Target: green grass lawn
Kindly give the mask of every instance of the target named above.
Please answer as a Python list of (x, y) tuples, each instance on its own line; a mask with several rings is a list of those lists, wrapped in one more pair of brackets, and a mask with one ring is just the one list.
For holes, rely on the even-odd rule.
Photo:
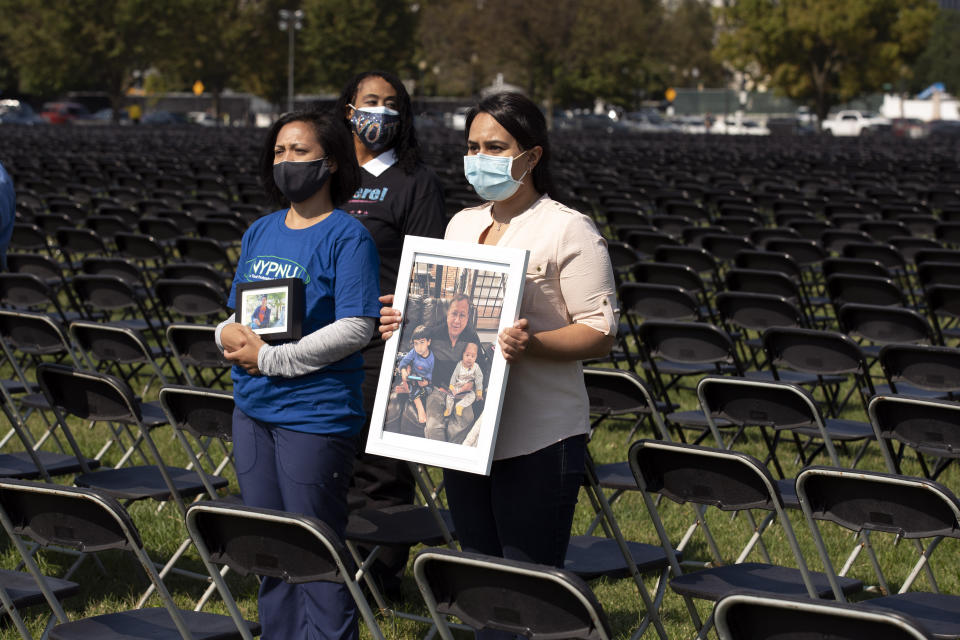
[[(107, 573), (102, 573), (93, 562), (85, 562), (73, 578), (84, 586), (81, 594), (65, 602), (70, 619), (133, 606), (147, 582), (133, 556), (108, 551), (99, 555)], [(156, 504), (144, 502), (129, 507), (147, 548), (154, 559), (168, 558), (185, 537), (185, 529), (173, 504), (167, 504), (158, 511)], [(610, 619), (617, 638), (629, 638), (644, 614), (635, 584), (631, 580), (597, 581), (590, 583)], [(613, 505), (621, 528), (628, 539), (655, 544), (659, 543), (638, 494), (627, 494)], [(596, 463), (626, 460), (630, 423), (610, 420), (600, 426), (589, 445)], [(873, 539), (892, 586), (898, 585), (917, 556), (911, 541), (895, 541), (891, 536), (877, 535)], [(738, 549), (751, 533), (748, 517), (713, 511), (707, 520), (722, 549)], [(960, 549), (954, 540), (946, 540), (934, 555), (934, 568), (941, 592), (960, 593), (955, 567), (960, 559)], [(660, 612), (670, 638), (692, 638), (696, 634), (682, 599), (668, 592)], [(411, 640), (424, 636), (428, 626), (383, 614), (379, 620), (386, 637)], [(247, 618), (256, 619), (256, 579), (230, 574), (229, 581)], [(181, 606), (190, 609), (205, 587), (200, 582), (173, 575), (166, 582)], [(692, 519), (691, 507), (662, 501), (661, 510), (667, 527), (676, 540)], [(71, 423), (85, 450), (92, 454), (106, 438), (107, 426)], [(154, 431), (154, 438), (169, 463), (184, 464), (186, 459), (168, 426)], [(792, 555), (779, 527), (773, 526), (764, 537), (773, 561), (793, 565)], [(800, 513), (789, 514), (808, 562), (812, 569), (821, 568), (812, 539)], [(855, 535), (831, 527), (828, 538), (837, 567), (856, 541)], [(404, 585), (403, 610), (426, 614), (410, 571)], [(42, 553), (42, 567), (49, 575), (62, 575), (73, 559), (52, 553)], [(589, 502), (582, 493), (574, 524), (574, 533), (583, 533), (594, 515)], [(762, 458), (765, 450), (758, 433), (752, 430), (736, 448)], [(782, 442), (780, 458), (791, 476), (799, 470), (790, 441)], [(687, 548), (686, 559), (707, 559), (710, 554), (702, 537), (696, 537)], [(863, 469), (884, 470), (884, 462), (875, 444), (858, 466)], [(39, 637), (46, 613), (45, 607), (35, 607), (25, 616), (33, 632)], [(874, 585), (871, 567), (864, 553), (850, 574)], [(13, 568), (19, 563), (16, 552), (8, 541), (2, 555), (2, 567)], [(203, 566), (195, 552), (188, 553), (179, 566), (203, 572)], [(940, 479), (949, 487), (958, 487), (957, 470), (953, 466)], [(694, 408), (695, 398), (689, 389), (679, 395), (683, 408)], [(226, 613), (216, 595), (205, 610)], [(16, 631), (9, 625), (3, 626), (1, 638), (18, 638)], [(920, 473), (913, 458), (904, 463), (906, 471)], [(31, 427), (39, 433), (42, 421), (36, 415), (30, 418)], [(108, 463), (118, 455), (116, 446), (105, 456)], [(652, 432), (645, 426), (636, 437), (652, 437)], [(916, 588), (929, 589), (925, 578), (920, 577)], [(863, 416), (857, 407), (848, 411), (848, 417)], [(852, 459), (852, 450), (840, 453), (845, 462)], [(709, 605), (700, 605), (701, 616), (709, 615)], [(146, 397), (156, 398), (155, 384)], [(57, 480), (68, 484), (72, 478), (62, 477)], [(756, 551), (749, 560), (761, 561)], [(654, 630), (648, 629), (646, 637), (655, 637)], [(235, 489), (235, 478), (231, 477), (231, 486)], [(826, 463), (823, 455), (816, 462)], [(156, 596), (151, 604), (160, 605)]]

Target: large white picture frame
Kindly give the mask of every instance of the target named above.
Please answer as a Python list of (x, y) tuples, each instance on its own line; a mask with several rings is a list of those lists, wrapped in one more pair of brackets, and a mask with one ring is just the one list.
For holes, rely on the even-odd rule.
[(406, 236), (398, 272), (394, 304), (403, 314), (400, 329), (387, 341), (366, 448), (367, 453), (480, 474), (490, 474), (503, 397), (509, 368), (497, 345), (497, 334), (517, 321), (528, 256), (527, 250)]

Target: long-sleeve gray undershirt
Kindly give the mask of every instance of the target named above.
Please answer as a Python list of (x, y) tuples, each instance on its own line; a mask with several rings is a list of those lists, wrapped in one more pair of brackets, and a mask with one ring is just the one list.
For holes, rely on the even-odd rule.
[[(350, 317), (340, 319), (307, 335), (295, 342), (276, 345), (266, 345), (258, 352), (258, 368), (263, 375), (286, 377), (294, 377), (314, 372), (355, 352), (368, 344), (375, 332), (375, 319), (367, 317)], [(235, 322), (235, 313), (217, 326), (215, 337), (218, 346), (222, 351), (221, 332), (226, 325)]]

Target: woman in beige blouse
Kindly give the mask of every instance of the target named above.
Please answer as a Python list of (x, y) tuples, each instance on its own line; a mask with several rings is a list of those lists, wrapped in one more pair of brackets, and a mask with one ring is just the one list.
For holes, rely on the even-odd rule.
[[(550, 198), (549, 144), (544, 117), (535, 104), (522, 95), (506, 93), (486, 97), (467, 116), (465, 174), (480, 196), (489, 202), (460, 212), (448, 224), (445, 239), (528, 249), (530, 253), (519, 321), (499, 335), (499, 349), (511, 365), (491, 474), (486, 476), (448, 470), (444, 473), (447, 495), (463, 549), (562, 567), (583, 470), (589, 406), (583, 380), (581, 360), (605, 356), (614, 344), (617, 321), (617, 305), (613, 275), (605, 243), (591, 219)], [(399, 311), (388, 307), (382, 310), (380, 330), (386, 340), (399, 326)], [(392, 295), (380, 299), (392, 304)]]

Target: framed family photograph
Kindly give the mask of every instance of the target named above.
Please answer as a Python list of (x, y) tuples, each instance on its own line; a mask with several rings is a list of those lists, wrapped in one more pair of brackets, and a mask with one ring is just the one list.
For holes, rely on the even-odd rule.
[(299, 339), (302, 335), (302, 323), (304, 311), (304, 294), (303, 281), (298, 278), (279, 279), (240, 283), (236, 285), (237, 307), (237, 322), (249, 327), (265, 341), (270, 342)]
[(406, 236), (400, 263), (394, 305), (402, 314), (400, 329), (387, 341), (366, 448), (368, 453), (480, 474), (489, 474), (493, 457), (508, 366), (497, 345), (497, 334), (517, 321), (528, 255), (527, 250)]

